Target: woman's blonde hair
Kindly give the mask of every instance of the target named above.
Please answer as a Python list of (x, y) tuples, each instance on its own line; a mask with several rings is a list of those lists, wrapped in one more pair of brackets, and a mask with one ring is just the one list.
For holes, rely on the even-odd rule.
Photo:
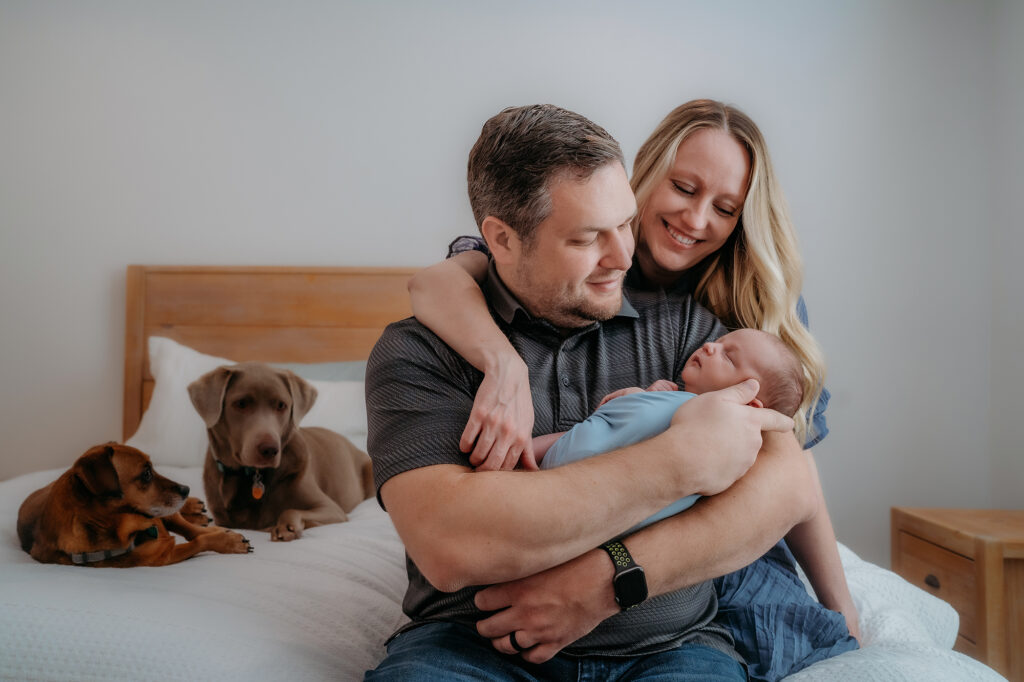
[[(794, 417), (797, 437), (803, 443), (809, 426), (807, 417), (817, 404), (825, 379), (825, 362), (820, 346), (799, 319), (797, 305), (802, 287), (802, 264), (795, 231), (762, 134), (752, 119), (734, 107), (712, 100), (694, 100), (678, 107), (668, 114), (638, 151), (631, 182), (641, 213), (653, 192), (667, 177), (681, 143), (694, 132), (704, 129), (721, 129), (742, 144), (750, 156), (751, 166), (749, 186), (737, 226), (725, 244), (695, 267), (698, 275), (694, 297), (730, 328), (756, 328), (779, 336), (798, 356), (804, 372), (803, 399)], [(638, 220), (633, 222), (635, 232), (640, 228)]]

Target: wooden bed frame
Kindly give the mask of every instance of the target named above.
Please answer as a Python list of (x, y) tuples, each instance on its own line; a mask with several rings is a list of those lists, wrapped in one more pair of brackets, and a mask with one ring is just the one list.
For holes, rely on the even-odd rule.
[(166, 336), (201, 352), (240, 361), (309, 363), (365, 359), (385, 326), (411, 314), (406, 282), (417, 268), (152, 266), (129, 265), (127, 271), (123, 431), (125, 440), (136, 431), (154, 386), (146, 352), (149, 335)]

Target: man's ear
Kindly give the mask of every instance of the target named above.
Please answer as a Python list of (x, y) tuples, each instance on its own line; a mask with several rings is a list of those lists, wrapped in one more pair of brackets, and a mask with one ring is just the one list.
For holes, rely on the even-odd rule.
[(759, 399), (755, 397), (755, 398), (748, 403), (748, 405), (754, 407), (759, 408), (763, 408), (764, 406), (763, 402)]
[(496, 263), (503, 265), (516, 261), (521, 247), (521, 242), (517, 233), (505, 222), (493, 216), (487, 216), (480, 226), (481, 232)]

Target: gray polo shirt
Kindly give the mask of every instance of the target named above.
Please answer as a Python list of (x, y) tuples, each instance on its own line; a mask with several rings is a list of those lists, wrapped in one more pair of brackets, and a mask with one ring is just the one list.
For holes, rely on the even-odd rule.
[[(531, 316), (515, 299), (497, 276), (492, 263), (483, 289), (495, 321), (528, 365), (535, 413), (534, 436), (565, 430), (588, 417), (607, 393), (629, 386), (646, 386), (656, 380), (677, 378), (687, 357), (701, 345), (724, 334), (726, 330), (711, 313), (688, 297), (671, 297), (662, 292), (628, 291), (619, 314), (607, 321), (567, 331)], [(467, 455), (459, 451), (459, 441), (483, 375), (414, 318), (390, 324), (374, 348), (367, 366), (368, 451), (372, 459), (377, 489), (391, 477), (414, 468), (439, 464), (469, 465)], [(576, 655), (634, 655), (666, 650), (684, 642), (698, 642), (727, 652), (738, 659), (724, 630), (711, 622), (717, 611), (717, 599), (711, 582), (704, 583), (656, 597), (610, 618), (564, 651)], [(482, 586), (468, 587), (453, 593), (440, 592), (426, 581), (414, 563), (406, 557), (410, 583), (402, 606), (413, 622), (406, 628), (431, 621), (455, 621), (472, 627), (488, 614), (476, 608), (472, 598)]]

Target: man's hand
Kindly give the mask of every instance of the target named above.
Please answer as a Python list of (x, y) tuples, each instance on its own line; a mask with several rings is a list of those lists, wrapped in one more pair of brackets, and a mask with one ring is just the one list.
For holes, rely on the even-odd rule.
[(498, 612), (477, 623), (478, 632), (491, 640), (496, 650), (506, 654), (516, 654), (511, 644), (509, 634), (514, 632), (524, 659), (533, 663), (541, 663), (550, 659), (565, 647), (588, 633), (604, 620), (618, 612), (612, 588), (613, 569), (604, 550), (596, 549), (564, 564), (526, 578), (489, 587), (477, 593), (475, 603), (480, 610)]
[(756, 380), (751, 379), (728, 388), (699, 395), (685, 403), (674, 414), (669, 429), (657, 438), (667, 438), (672, 451), (691, 453), (686, 462), (686, 474), (691, 484), (692, 492), (707, 496), (714, 495), (728, 488), (750, 469), (762, 444), (762, 431), (793, 431), (793, 420), (773, 410), (750, 407), (748, 403), (757, 395), (760, 386)]
[(460, 440), (460, 449), (470, 454), (470, 464), (478, 470), (512, 470), (520, 461), (524, 469), (538, 470), (532, 447), (532, 433), (534, 417), (528, 372), (525, 364), (517, 357), (511, 362), (499, 363), (486, 373), (475, 397), (469, 420)]

